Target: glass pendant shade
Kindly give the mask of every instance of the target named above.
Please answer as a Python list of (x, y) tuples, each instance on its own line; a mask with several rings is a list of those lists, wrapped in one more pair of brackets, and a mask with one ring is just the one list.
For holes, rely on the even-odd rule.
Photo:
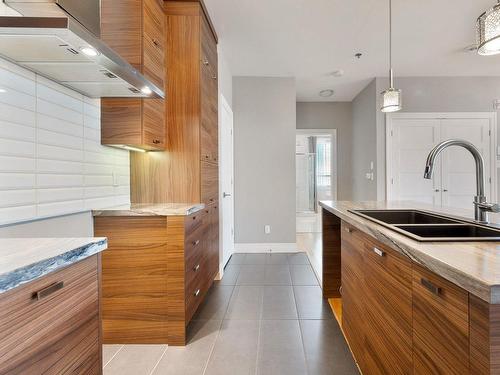
[(476, 28), (477, 34), (478, 54), (487, 56), (490, 55), (500, 54), (500, 3), (499, 3), (481, 15), (477, 20)]
[(381, 93), (382, 97), (382, 102), (381, 111), (385, 113), (396, 112), (402, 110), (402, 93), (400, 89), (389, 88)]

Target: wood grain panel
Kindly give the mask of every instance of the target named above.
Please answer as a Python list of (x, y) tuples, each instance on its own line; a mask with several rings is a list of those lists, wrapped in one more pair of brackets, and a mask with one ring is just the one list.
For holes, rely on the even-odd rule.
[(322, 210), (322, 223), (323, 239), (322, 237), (323, 259), (322, 275), (323, 285), (323, 298), (329, 298), (340, 297), (341, 277), (341, 222), (339, 218), (323, 209)]
[[(101, 374), (99, 366), (100, 360), (99, 331), (98, 272), (98, 256), (96, 255), (40, 279), (14, 289), (0, 296), (0, 374), (56, 374), (76, 372), (81, 369), (83, 373)], [(58, 282), (64, 282), (63, 288), (40, 300), (33, 299), (34, 293)], [(96, 372), (89, 372), (92, 368)]]
[(209, 279), (213, 281), (219, 272), (219, 206), (217, 202), (215, 204), (209, 207), (210, 215), (210, 224), (209, 241), (208, 249), (209, 269)]
[(500, 305), (491, 305), (473, 295), (469, 295), (470, 327), (470, 373), (475, 375), (484, 374), (500, 374)]
[[(415, 264), (413, 264), (413, 316), (414, 374), (440, 373), (445, 374), (465, 374), (469, 372), (469, 328), (468, 293), (460, 288)], [(435, 287), (434, 293), (427, 289), (422, 282), (427, 283), (431, 288)]]
[(214, 164), (205, 162), (201, 162), (201, 201), (207, 205), (214, 204), (218, 199), (218, 166)]
[(142, 105), (140, 100), (122, 98), (118, 99), (108, 98), (103, 98), (101, 101), (101, 119), (102, 123), (101, 130), (101, 144), (119, 144), (138, 145), (142, 144), (141, 126), (136, 125), (142, 123)]
[(143, 143), (150, 149), (156, 150), (165, 149), (166, 145), (166, 139), (165, 108), (165, 101), (162, 99), (145, 99), (143, 102)]
[(369, 374), (409, 374), (413, 373), (412, 350), (412, 265), (409, 259), (399, 254), (370, 237), (366, 236), (364, 241), (365, 253), (364, 273), (365, 287), (365, 344), (364, 363)]
[(108, 249), (102, 256), (102, 300), (103, 334), (104, 343), (115, 344), (138, 344), (167, 343), (167, 269), (167, 223), (165, 217), (96, 217), (94, 220), (96, 236), (108, 236)]

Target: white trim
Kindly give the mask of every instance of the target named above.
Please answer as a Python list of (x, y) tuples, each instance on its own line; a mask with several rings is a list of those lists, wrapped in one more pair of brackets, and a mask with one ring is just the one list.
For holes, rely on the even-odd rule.
[(283, 253), (298, 252), (297, 243), (235, 243), (235, 253)]
[(386, 200), (390, 200), (390, 198), (393, 194), (391, 181), (392, 169), (392, 156), (393, 146), (391, 134), (393, 130), (393, 119), (461, 119), (465, 118), (478, 119), (488, 119), (490, 122), (490, 129), (491, 133), (490, 142), (490, 175), (492, 180), (489, 201), (498, 202), (497, 171), (497, 143), (497, 129), (498, 125), (496, 112), (435, 112), (431, 113), (409, 112), (400, 112), (398, 113), (390, 113), (386, 115), (386, 145), (385, 149), (386, 171)]

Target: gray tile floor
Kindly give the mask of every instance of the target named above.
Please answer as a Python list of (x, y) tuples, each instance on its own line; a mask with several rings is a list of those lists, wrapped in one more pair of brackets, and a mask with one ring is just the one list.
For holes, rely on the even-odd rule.
[(342, 375), (359, 374), (337, 323), (332, 314), (327, 301), (323, 301), (320, 287), (305, 253), (291, 254), (234, 254), (227, 266), (223, 280), (216, 282), (188, 328), (189, 338), (187, 347), (177, 347), (161, 345), (106, 345), (103, 350), (105, 375), (274, 375)]

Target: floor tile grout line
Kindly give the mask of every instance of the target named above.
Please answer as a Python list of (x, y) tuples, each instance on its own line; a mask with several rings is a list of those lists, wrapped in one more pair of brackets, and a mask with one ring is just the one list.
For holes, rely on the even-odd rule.
[(264, 287), (262, 287), (262, 291), (261, 302), (259, 318), (258, 323), (258, 334), (257, 343), (256, 354), (255, 371), (255, 375), (259, 374), (258, 373), (259, 356), (261, 340), (261, 336), (262, 318), (263, 314), (264, 296)]
[(306, 368), (307, 374), (309, 374), (310, 373), (309, 368), (309, 364), (305, 348), (305, 344), (303, 335), (302, 330), (301, 320), (299, 319), (298, 318), (299, 329), (299, 333), (301, 337), (302, 349), (304, 357)]
[(217, 334), (214, 341), (212, 345), (208, 356), (203, 370), (202, 375), (205, 375), (208, 368), (209, 363), (215, 349), (215, 346), (218, 340), (222, 329), (222, 325), (224, 321), (225, 320), (221, 320), (219, 326)]
[(124, 345), (121, 345), (120, 347), (113, 355), (104, 365), (103, 363), (103, 370), (116, 356), (124, 347)]
[(161, 361), (165, 355), (168, 349), (168, 344), (167, 346), (160, 357), (151, 371), (149, 375), (153, 375), (156, 369)]

